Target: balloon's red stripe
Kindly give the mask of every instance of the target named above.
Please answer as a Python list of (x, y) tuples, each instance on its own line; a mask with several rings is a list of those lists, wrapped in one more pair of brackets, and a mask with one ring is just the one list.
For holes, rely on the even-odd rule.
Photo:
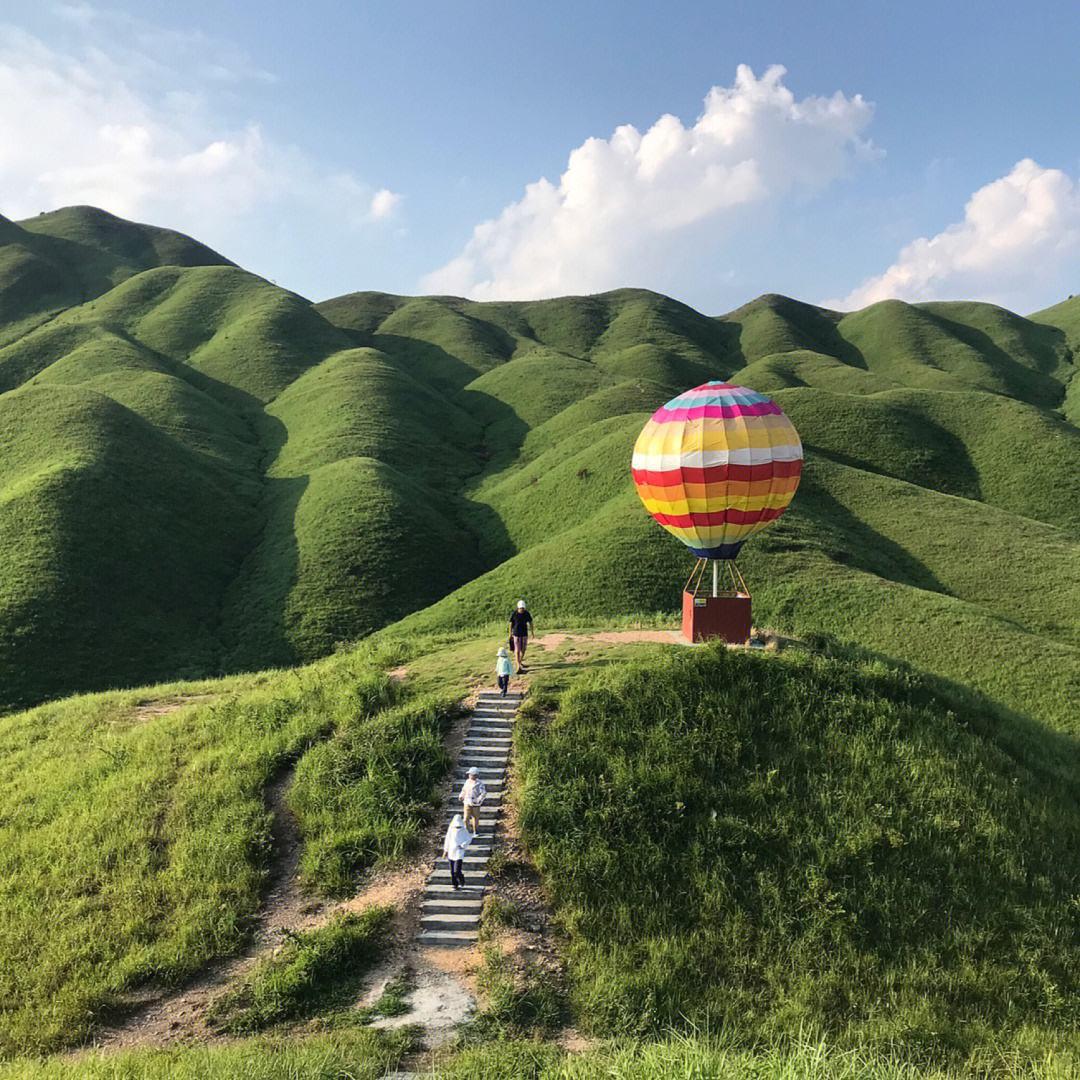
[(714, 526), (728, 524), (744, 525), (772, 521), (784, 512), (787, 507), (752, 511), (745, 511), (734, 509), (719, 511), (681, 515), (671, 515), (657, 512), (652, 515), (660, 524), (683, 528)]
[(679, 486), (687, 483), (702, 484), (720, 483), (728, 480), (744, 482), (770, 479), (774, 477), (796, 477), (801, 475), (803, 463), (801, 459), (793, 461), (774, 461), (756, 465), (726, 464), (701, 468), (681, 467), (662, 471), (643, 469), (632, 469), (633, 480), (638, 484), (647, 484), (654, 487)]

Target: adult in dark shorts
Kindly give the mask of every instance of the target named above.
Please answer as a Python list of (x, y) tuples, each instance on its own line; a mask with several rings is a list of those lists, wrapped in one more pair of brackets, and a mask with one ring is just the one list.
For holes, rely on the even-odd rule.
[(509, 634), (519, 674), (527, 671), (524, 664), (529, 632), (533, 623), (532, 617), (527, 608), (524, 600), (519, 600), (516, 609), (509, 618)]

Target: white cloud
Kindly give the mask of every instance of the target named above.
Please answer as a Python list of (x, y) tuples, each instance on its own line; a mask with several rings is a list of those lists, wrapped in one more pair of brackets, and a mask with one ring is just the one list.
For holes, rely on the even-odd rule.
[(372, 220), (378, 221), (389, 217), (396, 211), (402, 200), (402, 195), (386, 188), (382, 188), (374, 193), (371, 199), (369, 213)]
[(1080, 185), (1061, 170), (1043, 168), (1030, 159), (1023, 159), (1006, 175), (977, 190), (967, 202), (963, 219), (930, 238), (919, 238), (902, 248), (895, 262), (881, 274), (866, 281), (841, 300), (829, 302), (831, 306), (853, 310), (891, 297), (909, 301), (954, 298), (989, 300), (1017, 310), (1029, 310), (1058, 300), (1067, 292), (1075, 292), (1080, 274)]
[[(65, 205), (87, 203), (123, 215), (185, 230), (254, 269), (270, 274), (288, 247), (323, 227), (328, 235), (339, 236), (342, 224), (359, 228), (390, 214), (401, 196), (372, 186), (349, 173), (329, 169), (305, 151), (275, 139), (257, 121), (232, 123), (223, 118), (244, 82), (266, 83), (270, 78), (243, 54), (200, 33), (160, 31), (141, 20), (78, 3), (62, 10), (54, 41), (46, 41), (0, 23), (0, 212), (14, 219)], [(277, 258), (265, 257), (275, 247)]]
[(673, 115), (662, 116), (643, 134), (630, 124), (618, 127), (609, 139), (591, 138), (570, 153), (567, 166), (556, 185), (544, 177), (528, 185), (522, 198), (506, 207), (498, 217), (478, 225), (460, 255), (422, 280), (424, 290), (468, 295), (477, 299), (530, 298), (600, 290), (626, 284), (646, 284), (664, 263), (664, 247), (674, 235), (693, 243), (690, 227), (745, 218), (747, 208), (793, 192), (815, 192), (846, 172), (854, 159), (873, 157), (877, 152), (862, 135), (872, 116), (872, 106), (857, 95), (797, 99), (783, 83), (784, 67), (770, 67), (760, 79), (742, 64), (732, 87), (714, 87), (707, 95), (701, 116), (689, 128)]

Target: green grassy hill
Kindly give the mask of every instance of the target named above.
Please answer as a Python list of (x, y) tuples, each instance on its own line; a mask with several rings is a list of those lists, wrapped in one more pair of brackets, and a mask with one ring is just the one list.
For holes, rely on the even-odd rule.
[(572, 1002), (577, 1020), (595, 1035), (641, 1034), (690, 1027), (767, 1041), (802, 1031), (825, 1032), (836, 1042), (962, 1059), (974, 1047), (1030, 1028), (1075, 1030), (1075, 1000), (1080, 972), (1080, 927), (1074, 904), (1078, 746), (1075, 741), (1002, 716), (984, 701), (868, 657), (755, 656), (722, 650), (681, 652), (593, 671), (560, 696), (534, 692), (530, 722), (518, 731), (521, 827), (549, 888), (560, 923), (567, 930)]
[[(519, 819), (567, 937), (571, 1019), (597, 1035), (723, 1028), (728, 1049), (707, 1039), (638, 1050), (601, 1046), (579, 1075), (654, 1075), (661, 1060), (706, 1074), (730, 1053), (763, 1076), (790, 1052), (792, 1075), (833, 1075), (846, 1051), (903, 1056), (899, 1071), (1015, 1052), (1026, 1062), (1073, 1050), (1078, 983), (1076, 702), (1080, 700), (1080, 433), (1076, 413), (1080, 310), (1075, 299), (1026, 319), (986, 304), (880, 304), (846, 315), (770, 294), (716, 318), (642, 289), (518, 304), (358, 293), (316, 304), (250, 274), (188, 238), (79, 207), (0, 227), (0, 713), (0, 871), (0, 1056), (54, 1049), (90, 1035), (146, 983), (176, 983), (247, 941), (269, 865), (268, 785), (295, 766), (288, 798), (303, 841), (302, 880), (325, 897), (350, 893), (363, 873), (415, 848), (448, 763), (441, 738), (463, 688), (490, 674), (491, 647), (512, 601), (526, 595), (539, 627), (673, 622), (690, 557), (644, 513), (627, 474), (631, 445), (650, 411), (687, 386), (721, 376), (775, 395), (803, 435), (808, 465), (792, 510), (739, 559), (755, 593), (755, 619), (807, 643), (779, 657), (627, 646), (584, 664), (561, 659), (538, 677), (532, 721), (520, 731)], [(280, 1069), (359, 1069), (349, 1046), (396, 1063), (407, 1042), (290, 1043)], [(540, 1075), (537, 1054), (560, 1076), (555, 1047), (481, 1047), (460, 1059), (460, 1075)], [(279, 1044), (121, 1066), (228, 1073), (240, 1053), (273, 1077)], [(812, 1067), (799, 1055), (821, 1035), (830, 1048)], [(404, 661), (413, 673), (404, 688), (386, 674)]]
[(315, 305), (247, 273), (190, 239), (85, 208), (71, 208), (0, 229), (0, 417), (0, 532), (27, 538), (0, 555), (0, 687), (9, 707), (77, 690), (298, 663), (408, 617), (400, 632), (471, 628), (498, 616), (522, 593), (548, 621), (621, 616), (670, 617), (689, 559), (641, 510), (628, 477), (629, 450), (644, 418), (672, 394), (708, 378), (731, 378), (776, 395), (802, 432), (809, 459), (805, 484), (788, 517), (745, 551), (759, 623), (854, 641), (976, 687), (1010, 706), (1067, 726), (1080, 663), (1077, 628), (1080, 431), (1069, 419), (1077, 335), (1076, 300), (1026, 319), (988, 304), (881, 304), (846, 315), (770, 294), (716, 319), (642, 289), (521, 304), (356, 293)]

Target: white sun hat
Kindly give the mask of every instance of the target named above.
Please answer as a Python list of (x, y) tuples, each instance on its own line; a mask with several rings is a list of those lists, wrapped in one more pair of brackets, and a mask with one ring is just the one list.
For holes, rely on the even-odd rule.
[(517, 603), (517, 608), (522, 609), (526, 608), (526, 603), (524, 599), (520, 599)]

